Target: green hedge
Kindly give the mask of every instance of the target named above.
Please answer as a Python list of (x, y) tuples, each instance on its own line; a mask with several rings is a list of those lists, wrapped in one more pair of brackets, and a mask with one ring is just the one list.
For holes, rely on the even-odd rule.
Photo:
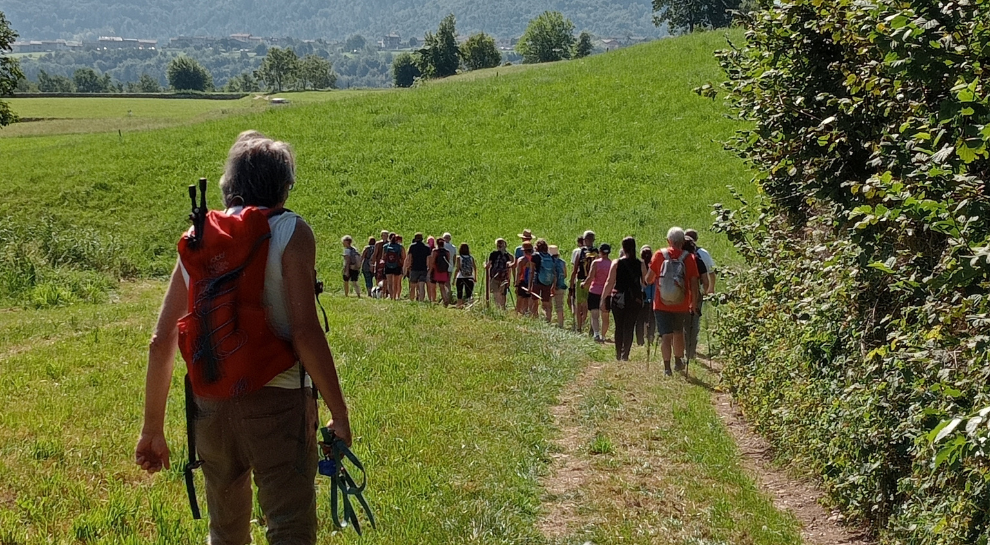
[(719, 335), (728, 352), (725, 379), (747, 413), (786, 458), (819, 474), (833, 502), (888, 542), (928, 544), (986, 543), (990, 524), (990, 466), (985, 449), (990, 391), (988, 356), (990, 269), (990, 198), (985, 183), (990, 165), (990, 96), (985, 66), (990, 54), (990, 3), (888, 0), (867, 3), (848, 0), (782, 0), (753, 16), (745, 45), (719, 53), (729, 80), (723, 86), (698, 89), (710, 97), (724, 90), (738, 115), (752, 126), (729, 145), (754, 167), (762, 199), (717, 210), (717, 228), (729, 234), (749, 264), (720, 303)]

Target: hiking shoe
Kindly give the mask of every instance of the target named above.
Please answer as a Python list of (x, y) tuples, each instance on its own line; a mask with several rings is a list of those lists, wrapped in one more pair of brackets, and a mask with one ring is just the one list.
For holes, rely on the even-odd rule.
[(593, 340), (598, 343), (602, 343), (604, 342), (602, 338), (598, 335), (594, 335)]
[(683, 371), (687, 368), (681, 359), (677, 359), (676, 361), (675, 359), (674, 370), (677, 371)]
[(671, 370), (670, 363), (668, 362), (664, 362), (664, 368), (665, 368), (664, 372), (667, 377), (672, 376), (672, 372)]

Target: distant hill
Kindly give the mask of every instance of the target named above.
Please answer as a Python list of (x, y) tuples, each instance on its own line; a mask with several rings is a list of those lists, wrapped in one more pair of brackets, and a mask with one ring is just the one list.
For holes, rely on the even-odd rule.
[(426, 31), (434, 29), (447, 13), (455, 13), (459, 33), (466, 34), (480, 31), (506, 38), (521, 35), (529, 20), (546, 10), (558, 10), (575, 23), (577, 31), (586, 30), (603, 37), (658, 36), (664, 33), (653, 25), (651, 0), (503, 0), (491, 2), (472, 0), (285, 0), (278, 2), (267, 0), (5, 0), (0, 8), (23, 39), (88, 39), (102, 34), (136, 38), (163, 38), (185, 35), (224, 36), (235, 33), (247, 33), (267, 37), (281, 37), (342, 39), (356, 32), (373, 39), (395, 31), (405, 40), (413, 36), (421, 38)]

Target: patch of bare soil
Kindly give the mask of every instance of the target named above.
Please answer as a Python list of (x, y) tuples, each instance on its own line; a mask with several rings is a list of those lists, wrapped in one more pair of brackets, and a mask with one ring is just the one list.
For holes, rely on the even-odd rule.
[(766, 441), (750, 428), (729, 394), (725, 393), (715, 393), (712, 399), (717, 411), (740, 450), (743, 465), (761, 487), (771, 495), (777, 508), (791, 512), (802, 524), (801, 537), (806, 543), (817, 545), (869, 545), (873, 543), (863, 531), (842, 524), (842, 516), (837, 512), (829, 512), (818, 502), (823, 493), (812, 483), (796, 479), (773, 464), (771, 449)]

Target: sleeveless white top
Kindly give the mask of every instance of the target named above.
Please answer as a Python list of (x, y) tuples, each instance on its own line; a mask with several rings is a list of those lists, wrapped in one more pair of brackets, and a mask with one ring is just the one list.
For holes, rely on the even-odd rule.
[[(262, 299), (269, 325), (274, 333), (284, 340), (291, 341), (291, 331), (286, 293), (282, 275), (282, 258), (284, 251), (294, 232), (298, 215), (287, 211), (268, 219), (272, 236), (270, 240), (266, 268), (264, 290)], [(296, 365), (272, 379), (266, 386), (287, 389), (300, 389), (300, 379), (301, 365)], [(189, 283), (189, 276), (180, 258), (180, 269), (187, 288)], [(225, 214), (239, 214), (244, 208), (239, 206), (226, 209)], [(311, 387), (312, 383), (308, 374), (305, 379), (305, 387)]]

